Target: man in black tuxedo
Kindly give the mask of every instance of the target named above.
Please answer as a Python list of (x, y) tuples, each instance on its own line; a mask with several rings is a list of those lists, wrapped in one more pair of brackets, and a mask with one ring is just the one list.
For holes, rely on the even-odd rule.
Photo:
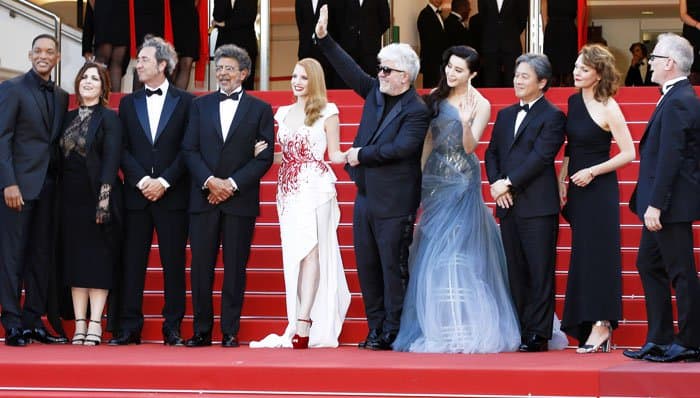
[[(382, 34), (390, 27), (390, 12), (388, 0), (334, 0), (329, 2), (329, 10), (331, 33), (337, 35), (337, 42), (366, 73), (372, 75), (376, 73), (377, 55), (381, 47)], [(335, 83), (334, 88), (347, 88), (346, 82), (343, 77)]]
[(427, 5), (420, 13), (417, 20), (417, 25), (420, 41), (420, 53), (421, 71), (423, 75), (423, 88), (435, 88), (439, 82), (440, 76), (440, 70), (443, 66), (442, 57), (443, 53), (447, 48), (456, 43), (464, 28), (456, 14), (452, 13), (451, 7), (449, 3), (445, 3), (441, 0), (429, 0)]
[(164, 319), (162, 330), (164, 343), (170, 345), (184, 345), (183, 340), (180, 336), (180, 326), (185, 310), (185, 256), (188, 222), (187, 208), (189, 193), (189, 180), (181, 151), (181, 145), (193, 96), (169, 83), (166, 77), (171, 73), (177, 61), (177, 56), (172, 46), (159, 37), (147, 37), (140, 50), (137, 59), (136, 72), (139, 80), (145, 87), (122, 98), (119, 107), (119, 115), (125, 127), (124, 146), (121, 165), (126, 181), (125, 198), (126, 210), (123, 272), (121, 276), (119, 308), (119, 331), (109, 344), (114, 345), (139, 344), (144, 320), (142, 308), (146, 270), (155, 228), (158, 238), (158, 247), (163, 269), (165, 300), (162, 312)]
[[(638, 182), (630, 200), (630, 208), (644, 224), (636, 263), (645, 292), (648, 327), (646, 343), (640, 350), (628, 350), (623, 353), (628, 357), (659, 362), (694, 361), (700, 360), (700, 291), (693, 252), (693, 221), (700, 219), (700, 102), (688, 79), (693, 61), (693, 48), (687, 40), (671, 33), (659, 35), (657, 44), (649, 58), (649, 64), (652, 69), (652, 81), (662, 86), (662, 95), (640, 142), (640, 165)], [(678, 314), (678, 334), (674, 336), (671, 287), (675, 290)]]
[(529, 13), (529, 0), (478, 0), (478, 9), (480, 17), (481, 32), (479, 32), (482, 61), (481, 72), (482, 81), (485, 87), (500, 87), (511, 86), (514, 73), (515, 60), (522, 53), (521, 36), (526, 27)]
[(326, 58), (317, 46), (313, 39), (314, 31), (318, 19), (320, 7), (328, 3), (328, 0), (295, 0), (295, 17), (299, 35), (298, 58), (300, 60), (306, 58), (314, 58), (320, 63), (324, 71), (324, 75), (326, 86), (328, 89), (336, 88), (335, 85), (339, 78)]
[(398, 332), (405, 291), (408, 279), (408, 249), (411, 243), (416, 211), (420, 200), (421, 177), (420, 158), (430, 116), (428, 109), (417, 93), (413, 85), (419, 70), (419, 58), (407, 44), (391, 44), (381, 49), (377, 57), (380, 63), (376, 78), (369, 76), (336, 43), (327, 33), (327, 9), (323, 6), (316, 30), (318, 44), (338, 73), (355, 92), (365, 99), (361, 121), (352, 148), (348, 150), (348, 164), (346, 168), (358, 191), (355, 201), (353, 219), (353, 235), (358, 272), (370, 331), (359, 347), (375, 350), (389, 350)]
[[(50, 335), (40, 319), (46, 311), (48, 296), (49, 275), (53, 273), (53, 257), (54, 195), (58, 162), (58, 142), (68, 102), (68, 94), (51, 80), (51, 72), (60, 59), (60, 50), (54, 37), (43, 34), (33, 39), (29, 57), (33, 67), (30, 71), (0, 84), (0, 188), (4, 194), (0, 206), (0, 305), (2, 309), (1, 321), (5, 331), (5, 345), (24, 346), (32, 340), (48, 343), (67, 343), (67, 338)], [(21, 289), (25, 289), (25, 301), (21, 304)]]
[(226, 44), (233, 44), (246, 50), (252, 62), (248, 77), (244, 80), (243, 87), (247, 90), (254, 90), (255, 76), (255, 67), (257, 59), (258, 51), (257, 37), (255, 31), (255, 22), (258, 12), (258, 0), (215, 0), (213, 12), (213, 25), (217, 27), (218, 33), (216, 44), (216, 48)]
[[(272, 164), (274, 140), (272, 110), (270, 105), (246, 93), (241, 86), (253, 65), (245, 50), (233, 45), (223, 45), (215, 51), (216, 76), (220, 90), (198, 98), (193, 102), (183, 146), (186, 162), (192, 176), (190, 204), (190, 239), (192, 254), (191, 272), (192, 300), (194, 311), (194, 336), (187, 341), (187, 347), (210, 346), (213, 323), (212, 289), (214, 278), (214, 269), (220, 241), (223, 247), (224, 277), (222, 289), (221, 329), (223, 334), (222, 347), (237, 347), (246, 278), (246, 268), (256, 218), (259, 214), (259, 196), (260, 180)], [(254, 143), (263, 140), (269, 145), (258, 156), (254, 156)]]
[(521, 326), (522, 341), (520, 352), (547, 351), (547, 342), (551, 337), (555, 302), (554, 279), (559, 207), (558, 185), (554, 165), (554, 159), (564, 141), (565, 115), (543, 97), (552, 74), (551, 66), (546, 56), (537, 54), (525, 54), (517, 58), (514, 81), (515, 93), (520, 102), (499, 111), (485, 156), (486, 169), (491, 188), (491, 194), (497, 205), (496, 214), (500, 219), (500, 228), (507, 260), (510, 288)]
[(625, 82), (625, 86), (652, 86), (656, 84), (651, 81), (652, 70), (649, 66), (647, 47), (642, 43), (638, 42), (632, 44), (629, 49), (632, 56), (631, 64), (626, 75)]

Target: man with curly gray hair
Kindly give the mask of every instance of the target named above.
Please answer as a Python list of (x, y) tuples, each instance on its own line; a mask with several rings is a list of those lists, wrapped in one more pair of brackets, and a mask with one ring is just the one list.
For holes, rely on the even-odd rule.
[(117, 333), (109, 345), (139, 344), (144, 321), (142, 305), (146, 266), (151, 247), (154, 228), (158, 236), (158, 248), (163, 267), (165, 299), (163, 310), (164, 321), (162, 326), (163, 340), (166, 345), (183, 345), (184, 341), (180, 336), (180, 326), (185, 310), (185, 251), (188, 223), (187, 212), (189, 177), (181, 157), (180, 147), (188, 120), (189, 110), (193, 95), (174, 86), (167, 79), (178, 61), (173, 46), (159, 37), (147, 36), (138, 54), (136, 69), (139, 81), (146, 86), (122, 98), (118, 110), (125, 129), (121, 168), (125, 176), (125, 222), (124, 263), (120, 292), (116, 295), (120, 301), (118, 306), (110, 305), (110, 311), (120, 306), (118, 317)]

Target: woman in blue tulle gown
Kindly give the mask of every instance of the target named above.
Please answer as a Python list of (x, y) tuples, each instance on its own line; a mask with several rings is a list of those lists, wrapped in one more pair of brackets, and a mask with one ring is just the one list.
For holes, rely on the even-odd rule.
[(490, 117), (490, 103), (470, 84), (478, 69), (479, 57), (474, 49), (464, 46), (454, 46), (443, 54), (443, 67), (439, 85), (427, 98), (428, 105), (435, 111), (423, 154), (429, 153), (423, 171), (422, 194), (422, 214), (410, 254), (409, 265), (410, 278), (402, 315), (400, 331), (393, 345), (394, 350), (420, 352), (486, 353), (517, 350), (520, 343), (520, 332), (507, 281), (506, 260), (498, 228), (482, 197), (480, 163), (474, 151)]

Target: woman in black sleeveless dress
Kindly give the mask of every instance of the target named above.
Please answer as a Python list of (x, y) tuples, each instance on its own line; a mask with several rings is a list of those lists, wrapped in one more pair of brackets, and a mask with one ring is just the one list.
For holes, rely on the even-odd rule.
[[(567, 142), (564, 161), (559, 175), (564, 217), (569, 221), (572, 231), (572, 244), (567, 287), (562, 324), (562, 330), (579, 341), (578, 353), (586, 353), (609, 349), (613, 330), (621, 316), (621, 271), (619, 194), (616, 170), (635, 159), (635, 150), (631, 136), (619, 106), (612, 96), (616, 93), (620, 79), (612, 54), (603, 46), (592, 44), (583, 48), (576, 62), (574, 70), (574, 85), (581, 90), (568, 99)], [(610, 158), (611, 139), (616, 141), (620, 152)]]
[(576, 24), (577, 12), (577, 0), (544, 0), (542, 3), (542, 8), (546, 23), (544, 34), (543, 50), (548, 57), (552, 66), (553, 75), (551, 85), (554, 86), (569, 86), (573, 85), (571, 69), (577, 57), (578, 41), (578, 37)]
[(95, 57), (96, 61), (108, 66), (112, 92), (121, 92), (121, 81), (129, 62), (128, 52), (129, 40), (129, 0), (93, 0), (89, 2), (93, 6), (94, 14), (94, 35)]
[(700, 0), (680, 0), (680, 13), (681, 19), (684, 23), (682, 32), (684, 37), (690, 42), (694, 50), (694, 61), (692, 66), (690, 79), (693, 84), (700, 84)]
[(174, 39), (174, 46), (178, 56), (178, 62), (172, 77), (174, 84), (179, 88), (186, 90), (188, 89), (193, 61), (197, 61), (199, 57), (199, 21), (197, 7), (200, 0), (170, 0), (170, 8)]

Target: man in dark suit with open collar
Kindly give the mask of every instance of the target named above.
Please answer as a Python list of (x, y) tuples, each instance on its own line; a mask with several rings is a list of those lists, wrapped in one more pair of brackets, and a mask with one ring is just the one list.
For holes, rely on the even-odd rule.
[(499, 111), (485, 156), (486, 169), (491, 188), (491, 194), (497, 205), (496, 214), (500, 219), (500, 227), (506, 255), (511, 292), (521, 326), (522, 341), (520, 352), (547, 351), (547, 341), (551, 338), (555, 303), (554, 278), (558, 224), (559, 204), (558, 185), (554, 165), (554, 159), (564, 141), (565, 115), (543, 97), (552, 75), (551, 66), (546, 56), (537, 54), (525, 54), (517, 58), (514, 81), (515, 93), (520, 102)]
[[(222, 347), (237, 347), (246, 278), (246, 268), (256, 218), (259, 214), (259, 196), (260, 180), (272, 164), (274, 143), (273, 116), (270, 105), (246, 93), (241, 86), (252, 67), (250, 59), (244, 49), (233, 45), (223, 45), (215, 51), (215, 68), (219, 91), (196, 99), (193, 103), (183, 146), (186, 162), (192, 176), (190, 207), (190, 239), (192, 254), (191, 272), (192, 298), (194, 313), (194, 335), (185, 343), (189, 347), (210, 346), (213, 323), (212, 289), (214, 278), (214, 269), (220, 242), (223, 248), (224, 270), (221, 317)], [(254, 157), (254, 144), (262, 140), (269, 146)]]
[(478, 33), (481, 39), (480, 48), (482, 58), (481, 73), (482, 81), (485, 87), (503, 87), (511, 85), (514, 72), (515, 59), (523, 52), (520, 38), (527, 25), (529, 10), (529, 0), (478, 0), (478, 10), (480, 17), (482, 31)]
[(171, 73), (177, 61), (177, 56), (171, 45), (158, 37), (147, 37), (137, 57), (136, 74), (145, 87), (122, 98), (119, 108), (119, 115), (125, 127), (124, 146), (121, 163), (126, 182), (125, 197), (126, 211), (123, 273), (120, 288), (118, 334), (108, 343), (114, 345), (139, 344), (144, 320), (142, 308), (146, 270), (154, 229), (157, 233), (159, 253), (163, 269), (165, 300), (162, 313), (164, 317), (162, 328), (164, 343), (170, 345), (184, 345), (184, 340), (180, 336), (180, 325), (185, 312), (185, 256), (188, 222), (187, 210), (189, 191), (189, 180), (181, 151), (181, 145), (193, 96), (169, 83), (166, 76)]
[[(700, 102), (688, 78), (693, 60), (693, 49), (686, 39), (671, 33), (659, 36), (657, 44), (649, 58), (649, 65), (652, 69), (652, 81), (662, 86), (662, 95), (640, 142), (640, 165), (638, 182), (630, 202), (630, 208), (644, 224), (636, 263), (645, 292), (648, 327), (645, 345), (639, 350), (628, 350), (623, 353), (628, 357), (659, 362), (700, 361), (700, 291), (693, 252), (693, 221), (700, 219)], [(671, 287), (675, 289), (678, 313), (678, 334), (674, 336)]]
[[(54, 195), (58, 162), (58, 140), (68, 102), (68, 94), (51, 80), (51, 72), (60, 59), (60, 50), (56, 39), (49, 35), (39, 35), (33, 39), (29, 57), (33, 67), (29, 72), (0, 84), (0, 189), (4, 195), (0, 205), (0, 305), (2, 309), (1, 321), (5, 331), (5, 345), (24, 346), (32, 340), (48, 343), (66, 343), (67, 338), (49, 335), (40, 318), (46, 311), (49, 280), (53, 264), (53, 254)], [(25, 300), (22, 306), (20, 292), (25, 288)]]
[(355, 201), (353, 219), (353, 234), (358, 272), (370, 331), (365, 341), (360, 343), (360, 347), (375, 350), (388, 350), (397, 335), (408, 277), (408, 249), (411, 243), (416, 211), (420, 200), (421, 176), (420, 157), (430, 117), (430, 113), (413, 86), (420, 67), (417, 55), (407, 44), (389, 44), (378, 53), (380, 65), (376, 78), (369, 76), (335, 42), (327, 33), (328, 10), (323, 6), (316, 30), (318, 44), (338, 73), (355, 92), (365, 99), (361, 121), (352, 147), (347, 151), (348, 163), (346, 169), (357, 186), (358, 192)]

